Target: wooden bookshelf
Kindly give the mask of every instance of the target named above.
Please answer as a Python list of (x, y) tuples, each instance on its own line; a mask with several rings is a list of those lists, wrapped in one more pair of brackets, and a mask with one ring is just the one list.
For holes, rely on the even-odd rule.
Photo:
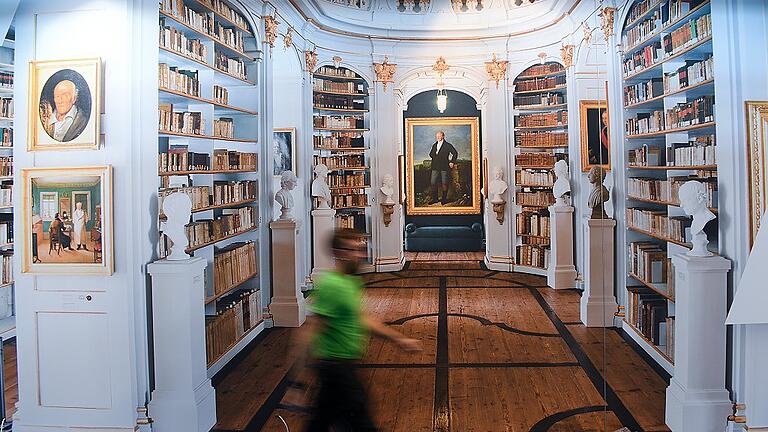
[(522, 80), (520, 81), (539, 78), (543, 78), (556, 76), (565, 75), (567, 71), (563, 70), (560, 71), (543, 74), (531, 75), (522, 75), (522, 74), (517, 77), (517, 80)]
[(554, 104), (552, 105), (530, 105), (516, 106), (514, 109), (526, 111), (525, 110), (535, 111), (556, 110), (566, 108), (568, 104)]
[(258, 224), (250, 228), (227, 235), (201, 244), (189, 247), (185, 250), (188, 254), (195, 251), (218, 243), (241, 235), (258, 230), (259, 226)]
[(533, 127), (524, 126), (516, 126), (515, 129), (523, 131), (538, 131), (542, 130), (561, 129), (567, 129), (569, 125), (565, 124), (562, 124), (564, 125), (549, 125)]
[[(253, 203), (257, 201), (257, 199), (249, 199), (251, 200), (246, 200), (217, 205), (208, 206), (197, 208), (192, 208), (192, 213), (199, 213), (213, 210), (217, 209), (221, 209), (240, 206)], [(160, 219), (163, 220), (166, 218), (160, 215)]]
[(213, 303), (219, 299), (226, 296), (230, 294), (237, 289), (250, 280), (257, 276), (258, 276), (259, 272), (257, 270), (242, 280), (232, 284), (220, 293), (216, 295), (209, 297), (205, 297), (205, 304)]
[(702, 170), (706, 171), (717, 170), (717, 165), (703, 165), (681, 166), (646, 166), (632, 165), (628, 165), (625, 167), (629, 169), (644, 170), (656, 170), (660, 171), (681, 170)]
[(663, 290), (654, 284), (648, 282), (639, 276), (633, 273), (629, 273), (627, 276), (635, 280), (670, 301), (674, 302), (674, 297), (670, 296), (666, 290)]
[(342, 92), (338, 92), (322, 90), (313, 90), (314, 93), (321, 94), (327, 94), (337, 96), (341, 96), (362, 97), (366, 97), (369, 95), (366, 93), (358, 93)]
[(256, 85), (247, 79), (220, 69), (210, 64), (178, 51), (158, 45), (161, 54), (164, 53), (170, 54), (170, 57), (176, 57), (176, 61), (170, 60), (164, 62), (169, 63), (176, 63), (182, 66), (191, 68), (198, 67), (203, 67), (229, 79), (237, 81), (235, 84), (239, 84)]
[(366, 109), (354, 109), (336, 108), (332, 108), (322, 107), (315, 105), (314, 104), (313, 109), (319, 111), (337, 112), (350, 113), (366, 113), (369, 111)]
[(195, 101), (213, 105), (216, 108), (221, 108), (236, 113), (240, 113), (254, 116), (258, 115), (258, 112), (227, 104), (223, 104), (210, 99), (207, 99), (171, 89), (160, 87), (158, 92), (168, 95), (172, 95), (182, 99), (186, 99), (191, 101)]
[(664, 64), (668, 62), (693, 52), (704, 45), (711, 43), (713, 37), (709, 36), (677, 53), (664, 58), (653, 64), (643, 69), (623, 77), (625, 81), (631, 80), (637, 78), (657, 69)]
[(221, 174), (227, 174), (250, 173), (257, 173), (257, 170), (186, 170), (182, 171), (178, 171), (162, 172), (158, 173), (159, 176), (170, 176), (183, 175), (206, 174), (210, 175)]
[(565, 85), (560, 85), (562, 86), (558, 86), (550, 88), (533, 90), (519, 91), (515, 91), (515, 94), (523, 95), (528, 94), (532, 94), (550, 92), (556, 92), (566, 90), (567, 86)]
[[(234, 26), (244, 33), (247, 36), (254, 36), (253, 32), (247, 27), (242, 26), (236, 23), (217, 11), (211, 8), (205, 3), (201, 1), (197, 0), (189, 0), (189, 3), (197, 5), (207, 11), (213, 14), (216, 19), (228, 25)], [(231, 7), (233, 5), (228, 5)]]
[(172, 21), (172, 24), (181, 27), (181, 30), (184, 31), (193, 38), (203, 38), (213, 41), (215, 46), (221, 50), (225, 51), (229, 55), (237, 56), (249, 61), (254, 61), (253, 57), (250, 56), (236, 47), (230, 45), (212, 34), (207, 33), (193, 27), (186, 23), (179, 17), (175, 16), (172, 12), (161, 9), (159, 10), (160, 15)]
[(352, 81), (365, 81), (365, 79), (361, 77), (357, 76), (351, 77), (345, 77), (333, 75), (329, 75), (317, 73), (312, 73), (313, 77), (318, 78), (324, 79), (339, 80), (343, 82)]
[(314, 130), (319, 131), (345, 132), (365, 132), (370, 130), (367, 128), (340, 128), (318, 127), (314, 127)]
[(625, 138), (632, 139), (636, 139), (656, 137), (666, 137), (668, 134), (685, 132), (707, 128), (714, 128), (717, 124), (713, 121), (712, 121), (679, 128), (674, 128), (661, 130), (661, 131), (637, 134), (627, 134)]
[(316, 151), (342, 152), (357, 153), (364, 152), (370, 149), (367, 147), (314, 147), (315, 152)]
[(638, 337), (645, 341), (646, 345), (653, 349), (671, 364), (673, 365), (674, 361), (663, 351), (656, 345), (646, 338), (640, 330), (626, 320), (622, 320), (634, 333)]
[(704, 87), (711, 86), (715, 83), (713, 79), (709, 79), (671, 92), (665, 93), (659, 96), (654, 97), (649, 99), (624, 106), (625, 109), (639, 108), (652, 103), (662, 101), (667, 97), (684, 94)]

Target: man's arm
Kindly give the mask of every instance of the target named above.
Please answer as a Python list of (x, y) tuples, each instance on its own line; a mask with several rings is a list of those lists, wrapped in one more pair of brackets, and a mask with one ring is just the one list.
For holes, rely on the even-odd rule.
[(432, 146), (429, 154), (430, 158), (435, 158), (436, 154), (436, 146), (434, 143)]
[(457, 160), (458, 156), (458, 152), (457, 151), (453, 145), (451, 145), (449, 149), (449, 160), (452, 164), (453, 163)]
[(364, 318), (364, 323), (371, 333), (394, 342), (406, 351), (411, 352), (421, 351), (421, 344), (418, 340), (407, 337), (366, 314)]

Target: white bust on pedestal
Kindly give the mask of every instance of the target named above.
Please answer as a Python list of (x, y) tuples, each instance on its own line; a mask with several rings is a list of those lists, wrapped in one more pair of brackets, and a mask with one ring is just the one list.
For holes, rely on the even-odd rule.
[(292, 195), (290, 191), (294, 189), (297, 183), (298, 179), (292, 171), (288, 170), (283, 172), (281, 176), (281, 188), (275, 195), (275, 200), (281, 207), (281, 213), (280, 220), (292, 220), (293, 218), (291, 213), (294, 203)]
[(331, 200), (331, 192), (327, 182), (328, 168), (325, 164), (317, 164), (314, 169), (315, 178), (311, 185), (311, 196), (318, 199), (318, 204), (316, 208), (321, 209), (328, 209), (330, 208), (329, 204)]
[(570, 179), (568, 163), (564, 160), (561, 160), (556, 162), (554, 168), (554, 173), (556, 177), (553, 187), (553, 194), (556, 199), (555, 205), (560, 206), (566, 206), (565, 194), (571, 191)]
[(688, 181), (680, 187), (678, 194), (681, 206), (685, 212), (693, 217), (691, 229), (693, 248), (687, 254), (691, 256), (703, 257), (712, 256), (713, 254), (707, 250), (708, 239), (706, 235), (703, 231), (705, 225), (717, 217), (709, 209), (707, 205), (707, 192), (705, 186), (701, 183), (697, 181)]
[(391, 205), (396, 204), (392, 198), (395, 192), (394, 181), (394, 177), (390, 174), (384, 174), (382, 181), (382, 186), (380, 189), (380, 191), (384, 197), (382, 204)]
[(188, 195), (182, 192), (176, 192), (167, 196), (163, 201), (163, 213), (166, 217), (166, 221), (161, 224), (161, 229), (163, 233), (173, 243), (170, 247), (171, 251), (165, 259), (173, 261), (190, 259), (190, 255), (185, 252), (188, 245), (188, 240), (186, 230), (186, 226), (189, 222), (192, 211), (192, 204)]
[(502, 195), (506, 193), (508, 186), (507, 182), (503, 180), (504, 174), (502, 167), (496, 166), (493, 171), (494, 179), (490, 181), (489, 186), (489, 192), (491, 196), (490, 202), (493, 204), (499, 204), (506, 203), (506, 201)]
[(574, 208), (568, 204), (564, 197), (571, 189), (569, 178), (569, 168), (566, 161), (560, 160), (555, 164), (554, 171), (557, 178), (553, 186), (553, 193), (556, 199), (555, 205), (549, 207), (550, 215), (550, 236), (551, 258), (547, 273), (547, 284), (554, 289), (567, 289), (574, 288), (577, 274), (574, 264), (573, 243), (574, 239), (573, 230), (573, 218)]

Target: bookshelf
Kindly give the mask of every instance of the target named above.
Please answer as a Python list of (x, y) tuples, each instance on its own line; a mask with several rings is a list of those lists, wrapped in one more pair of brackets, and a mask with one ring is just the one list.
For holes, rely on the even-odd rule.
[(330, 204), (336, 211), (335, 226), (354, 229), (365, 234), (364, 238), (368, 246), (368, 264), (364, 265), (363, 271), (373, 271), (373, 246), (371, 240), (371, 211), (369, 198), (371, 179), (370, 158), (367, 153), (369, 141), (369, 105), (368, 84), (363, 77), (348, 68), (328, 66), (321, 66), (313, 74), (313, 166), (322, 163), (329, 167), (328, 181), (332, 198)]
[(555, 178), (552, 169), (557, 160), (567, 159), (568, 143), (568, 122), (566, 70), (560, 63), (548, 62), (543, 64), (531, 66), (518, 75), (514, 82), (515, 87), (513, 99), (515, 113), (515, 190), (516, 210), (515, 271), (545, 275), (549, 262), (550, 217), (547, 207), (555, 202), (552, 189)]
[[(626, 313), (623, 328), (658, 364), (671, 373), (673, 367), (675, 310), (674, 275), (670, 257), (690, 248), (688, 229), (690, 220), (679, 206), (678, 189), (685, 181), (698, 180), (705, 184), (710, 208), (714, 213), (718, 211), (714, 74), (710, 2), (706, 0), (683, 2), (667, 0), (645, 0), (632, 3), (621, 36), (624, 50), (622, 54), (625, 172), (627, 192), (624, 203), (626, 226)], [(712, 252), (718, 250), (717, 220), (706, 226)]]
[[(162, 212), (162, 200), (173, 192), (187, 193), (193, 204), (192, 215), (186, 230), (191, 243), (186, 251), (196, 257), (204, 257), (208, 262), (204, 292), (198, 294), (205, 299), (206, 351), (209, 377), (215, 374), (264, 328), (263, 311), (266, 302), (260, 289), (263, 283), (259, 268), (260, 257), (267, 252), (260, 241), (262, 232), (259, 199), (261, 158), (258, 115), (259, 101), (257, 64), (255, 58), (259, 52), (254, 34), (244, 16), (225, 0), (162, 0), (159, 5), (158, 123), (158, 190), (159, 230), (165, 218)], [(161, 237), (158, 253), (161, 258), (168, 252), (165, 237)]]
[(0, 45), (0, 219), (0, 302), (0, 335), (4, 340), (15, 337), (16, 333), (15, 304), (15, 287), (13, 271), (14, 250), (13, 245), (13, 216), (14, 212), (13, 201), (14, 186), (13, 177), (14, 121), (14, 90), (15, 54), (13, 40), (7, 36)]

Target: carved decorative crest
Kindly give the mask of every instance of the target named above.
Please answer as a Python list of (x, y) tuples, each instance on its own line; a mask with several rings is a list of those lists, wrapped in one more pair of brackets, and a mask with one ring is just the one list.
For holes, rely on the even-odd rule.
[(496, 54), (494, 52), (492, 62), (485, 62), (485, 66), (489, 77), (489, 80), (496, 81), (496, 87), (499, 88), (499, 82), (505, 79), (506, 77), (508, 61), (502, 60), (497, 60)]
[(335, 68), (339, 68), (341, 63), (343, 59), (339, 56), (335, 56), (332, 58), (334, 65)]
[(547, 56), (548, 55), (544, 52), (540, 52), (538, 55), (539, 60), (541, 64), (544, 64)]
[(315, 49), (311, 51), (304, 51), (305, 59), (305, 63), (306, 69), (310, 74), (314, 72), (316, 66), (318, 61), (318, 57), (317, 53)]
[(265, 35), (265, 41), (270, 47), (270, 56), (278, 35), (278, 29), (279, 23), (275, 17), (270, 15), (264, 15)]
[(289, 27), (284, 37), (284, 49), (287, 49), (293, 46), (293, 28)]
[(397, 64), (392, 64), (388, 63), (388, 58), (387, 55), (382, 63), (373, 63), (373, 68), (376, 75), (376, 81), (382, 82), (383, 86), (383, 89), (386, 93), (387, 84), (393, 81), (392, 77), (396, 71)]
[(604, 7), (600, 13), (601, 25), (606, 41), (614, 34), (613, 30), (614, 24), (614, 16), (617, 8), (609, 7)]
[(568, 44), (561, 47), (561, 56), (565, 68), (570, 68), (573, 64), (574, 48), (576, 47), (572, 44)]
[(583, 37), (583, 41), (585, 45), (587, 45), (591, 42), (592, 34), (592, 29), (585, 23), (582, 24)]
[(443, 56), (439, 56), (432, 68), (441, 78), (445, 72), (446, 71), (450, 69), (450, 67), (447, 63)]

